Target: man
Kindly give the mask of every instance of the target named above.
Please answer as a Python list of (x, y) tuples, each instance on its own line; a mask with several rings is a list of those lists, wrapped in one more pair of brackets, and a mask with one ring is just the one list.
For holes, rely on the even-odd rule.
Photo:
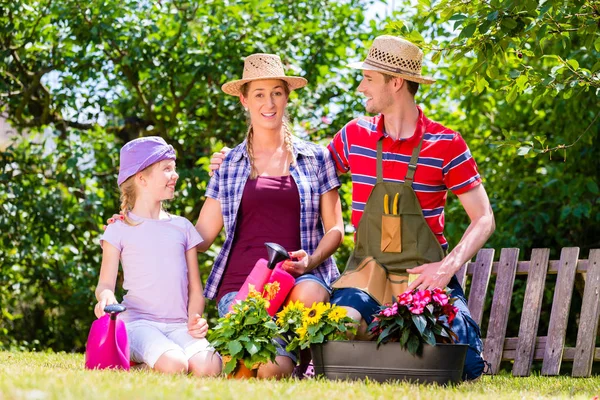
[[(433, 84), (434, 79), (421, 75), (422, 53), (417, 46), (401, 38), (384, 35), (376, 38), (364, 62), (354, 63), (350, 67), (363, 70), (363, 79), (357, 89), (367, 97), (366, 111), (377, 116), (359, 118), (350, 122), (337, 133), (328, 147), (340, 173), (352, 172), (352, 222), (357, 232), (355, 249), (341, 278), (335, 284), (331, 302), (346, 307), (350, 316), (360, 322), (357, 338), (369, 339), (367, 328), (383, 299), (376, 301), (369, 287), (373, 282), (356, 282), (356, 275), (346, 274), (364, 267), (364, 262), (374, 259), (393, 273), (417, 275), (407, 289), (428, 289), (450, 287), (460, 313), (454, 318), (453, 329), (458, 335), (460, 343), (469, 344), (464, 371), (465, 379), (474, 379), (483, 373), (484, 365), (479, 327), (471, 317), (455, 274), (485, 243), (495, 229), (493, 213), (475, 163), (465, 142), (459, 134), (427, 118), (414, 100), (419, 84)], [(459, 243), (446, 255), (448, 244), (443, 234), (445, 205), (448, 188), (457, 195), (471, 221)], [(218, 167), (220, 157), (213, 157), (211, 168)]]
[[(495, 229), (493, 213), (475, 163), (465, 142), (459, 134), (427, 118), (415, 102), (414, 98), (420, 84), (434, 83), (433, 79), (421, 75), (422, 52), (417, 46), (400, 38), (385, 35), (375, 39), (364, 62), (354, 63), (349, 67), (363, 70), (363, 79), (357, 89), (367, 97), (366, 111), (377, 116), (359, 118), (350, 122), (336, 134), (329, 147), (339, 171), (352, 173), (352, 222), (358, 233), (355, 252), (346, 270), (352, 270), (353, 258), (375, 257), (379, 261), (386, 258), (408, 273), (418, 275), (407, 289), (428, 289), (450, 287), (458, 299), (454, 305), (460, 310), (453, 326), (461, 342), (469, 345), (464, 375), (469, 380), (481, 375), (484, 366), (479, 328), (470, 316), (461, 287), (454, 275), (485, 243)], [(394, 191), (402, 193), (400, 203), (402, 208), (402, 197), (417, 198), (421, 211), (419, 218), (422, 222), (409, 220), (420, 210), (409, 210), (411, 201), (405, 200), (406, 210), (397, 211), (406, 227), (400, 227), (398, 234), (402, 236), (401, 247), (387, 252), (382, 246), (387, 230), (385, 226), (374, 227), (378, 219), (364, 217), (363, 212), (369, 212), (369, 203), (377, 202), (370, 209), (381, 216), (381, 196), (377, 196), (377, 153), (378, 141), (381, 146), (382, 179), (380, 179), (384, 201), (392, 201)], [(348, 308), (349, 315), (360, 322), (358, 338), (368, 336), (367, 326), (378, 309), (378, 303), (363, 291), (348, 287), (335, 290), (331, 302)], [(444, 208), (448, 188), (457, 195), (471, 221), (460, 242), (445, 256), (448, 244), (443, 234), (444, 222)], [(376, 245), (361, 244), (361, 232), (370, 242)], [(371, 221), (367, 227), (359, 223), (361, 219)], [(409, 168), (412, 154), (416, 154), (413, 167)], [(420, 224), (429, 228), (433, 235), (426, 229), (420, 229)], [(406, 270), (406, 265), (416, 265), (423, 264)], [(372, 240), (381, 235), (381, 241)], [(423, 258), (431, 261), (422, 264)], [(386, 208), (398, 206), (388, 204)], [(333, 287), (345, 287), (339, 284)]]

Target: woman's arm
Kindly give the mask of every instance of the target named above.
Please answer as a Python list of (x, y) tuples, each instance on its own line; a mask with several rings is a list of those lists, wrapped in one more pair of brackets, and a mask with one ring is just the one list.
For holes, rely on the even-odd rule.
[(105, 314), (104, 310), (105, 306), (118, 303), (115, 297), (114, 293), (119, 264), (120, 254), (119, 250), (106, 241), (103, 241), (102, 247), (103, 249), (102, 261), (99, 278), (99, 281), (95, 291), (95, 295), (98, 302), (94, 309), (95, 315), (99, 318)]
[(197, 252), (194, 247), (186, 252), (186, 257), (188, 272), (188, 331), (192, 337), (199, 338), (205, 337), (208, 330), (208, 326), (206, 320), (202, 316), (205, 305), (205, 300), (202, 291), (202, 286), (198, 267)]
[(210, 247), (220, 232), (224, 225), (220, 201), (207, 197), (205, 202), (202, 208), (197, 222), (195, 226), (203, 240), (196, 248), (198, 252), (204, 252)]
[(303, 250), (291, 253), (291, 256), (299, 258), (298, 262), (286, 261), (283, 265), (286, 271), (296, 276), (309, 272), (315, 268), (335, 252), (343, 240), (343, 220), (341, 207), (341, 203), (337, 189), (333, 189), (323, 194), (320, 199), (321, 218), (324, 226), (325, 233), (314, 252), (309, 255)]

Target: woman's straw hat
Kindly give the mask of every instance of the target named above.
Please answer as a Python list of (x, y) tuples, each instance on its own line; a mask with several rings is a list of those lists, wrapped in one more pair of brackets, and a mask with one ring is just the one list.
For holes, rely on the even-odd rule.
[(435, 79), (421, 75), (423, 52), (414, 44), (398, 37), (387, 35), (383, 35), (375, 39), (364, 62), (349, 63), (348, 67), (358, 69), (375, 71), (394, 76), (398, 76), (410, 81), (425, 84), (435, 83)]
[(283, 65), (279, 56), (271, 54), (265, 54), (260, 53), (253, 54), (245, 58), (243, 74), (242, 79), (229, 82), (222, 85), (222, 89), (225, 93), (236, 96), (239, 96), (241, 93), (240, 89), (245, 83), (257, 80), (274, 79), (278, 79), (286, 81), (290, 90), (294, 90), (305, 86), (308, 82), (305, 78), (293, 76), (286, 76), (284, 72)]

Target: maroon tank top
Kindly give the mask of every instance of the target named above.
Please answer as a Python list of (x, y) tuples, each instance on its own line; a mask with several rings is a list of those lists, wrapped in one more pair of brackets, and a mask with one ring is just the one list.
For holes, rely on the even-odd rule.
[(240, 206), (238, 211), (235, 235), (222, 280), (217, 293), (217, 302), (227, 293), (239, 290), (259, 258), (267, 258), (266, 242), (274, 242), (279, 244), (289, 251), (295, 251), (300, 249), (300, 201), (298, 189), (291, 175), (278, 177), (259, 177), (255, 180), (249, 179), (245, 185)]

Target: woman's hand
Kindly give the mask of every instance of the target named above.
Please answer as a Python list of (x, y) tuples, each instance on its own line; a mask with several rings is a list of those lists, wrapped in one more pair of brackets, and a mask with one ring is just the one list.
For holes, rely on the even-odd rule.
[(94, 309), (95, 315), (99, 318), (106, 314), (104, 308), (108, 305), (117, 304), (118, 302), (115, 297), (113, 292), (109, 290), (104, 290), (99, 297), (99, 300)]
[(310, 256), (303, 250), (299, 250), (294, 252), (288, 252), (292, 260), (287, 260), (283, 262), (282, 269), (290, 274), (295, 277), (300, 276), (310, 271)]
[(104, 229), (105, 230), (107, 226), (117, 221), (118, 220), (124, 220), (124, 215), (120, 214), (113, 214), (113, 216), (107, 220), (107, 225), (106, 225), (103, 227)]
[(201, 339), (206, 337), (208, 330), (208, 325), (207, 321), (198, 314), (193, 314), (195, 315), (189, 317), (188, 322), (188, 333), (193, 337), (197, 339)]

